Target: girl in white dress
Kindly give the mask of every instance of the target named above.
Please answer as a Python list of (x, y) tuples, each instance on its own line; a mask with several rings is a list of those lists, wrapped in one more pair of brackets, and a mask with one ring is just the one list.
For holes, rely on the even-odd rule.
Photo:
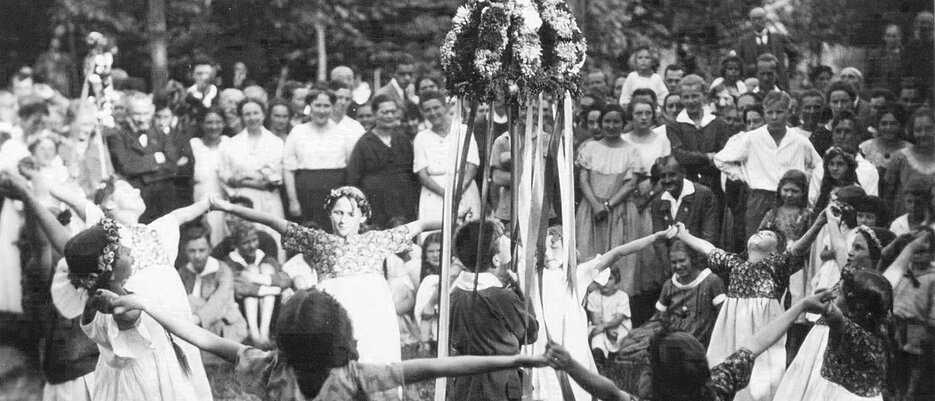
[[(210, 195), (225, 197), (225, 190), (219, 175), (221, 163), (221, 148), (230, 138), (222, 134), (224, 126), (224, 112), (219, 108), (212, 108), (205, 111), (200, 120), (201, 137), (190, 138), (190, 144), (194, 158), (194, 164), (193, 179), (194, 183), (193, 198), (196, 202), (205, 199)], [(206, 219), (211, 229), (211, 244), (218, 244), (227, 236), (223, 213), (213, 210), (206, 215)]]

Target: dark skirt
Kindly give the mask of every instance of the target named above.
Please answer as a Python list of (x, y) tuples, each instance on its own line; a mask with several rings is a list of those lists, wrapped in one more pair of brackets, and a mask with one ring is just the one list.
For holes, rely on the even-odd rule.
[(413, 174), (407, 173), (390, 173), (365, 176), (361, 181), (362, 189), (371, 205), (372, 215), (368, 223), (381, 229), (387, 229), (387, 222), (394, 217), (402, 217), (407, 223), (417, 219), (420, 193), (421, 188), (413, 178)]
[(346, 185), (346, 174), (345, 169), (295, 170), (295, 184), (297, 196), (302, 212), (302, 223), (313, 222), (321, 229), (332, 232), (329, 213), (323, 206), (331, 190)]

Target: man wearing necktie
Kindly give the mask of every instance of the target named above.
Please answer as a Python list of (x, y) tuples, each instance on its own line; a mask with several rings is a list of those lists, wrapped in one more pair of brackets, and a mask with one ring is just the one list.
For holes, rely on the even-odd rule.
[(175, 174), (177, 153), (163, 131), (152, 123), (155, 109), (151, 95), (136, 92), (130, 95), (127, 100), (129, 115), (128, 121), (107, 139), (115, 171), (139, 191), (147, 209), (140, 219), (140, 223), (146, 224), (177, 208), (174, 198), (174, 190), (171, 179)]
[(762, 54), (771, 53), (779, 59), (778, 83), (780, 88), (787, 90), (788, 86), (789, 71), (794, 69), (800, 58), (800, 53), (787, 36), (781, 33), (771, 31), (768, 25), (769, 21), (765, 9), (757, 7), (751, 10), (749, 14), (751, 26), (750, 31), (741, 37), (740, 41), (736, 46), (737, 55), (743, 60), (745, 69), (745, 76), (749, 77), (755, 74), (757, 58)]

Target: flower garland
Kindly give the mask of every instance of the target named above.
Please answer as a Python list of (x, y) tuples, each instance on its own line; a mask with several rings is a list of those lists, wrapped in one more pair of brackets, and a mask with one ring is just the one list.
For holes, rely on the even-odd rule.
[(441, 62), (448, 88), (454, 94), (472, 100), (489, 101), (512, 85), (518, 85), (522, 96), (533, 95), (543, 92), (560, 96), (566, 91), (577, 92), (580, 71), (586, 57), (586, 43), (572, 13), (563, 0), (469, 0), (456, 11), (451, 27), (441, 48)]
[(370, 219), (372, 210), (368, 200), (361, 190), (355, 187), (339, 187), (341, 188), (332, 189), (326, 198), (323, 207), (324, 210), (330, 212), (331, 210), (340, 198), (347, 198), (355, 203), (360, 210), (365, 219)]
[(69, 273), (69, 281), (77, 288), (83, 288), (89, 291), (94, 290), (97, 286), (100, 279), (109, 277), (113, 271), (113, 267), (120, 244), (119, 226), (112, 218), (103, 218), (100, 223), (105, 232), (106, 242), (107, 242), (98, 259), (98, 271), (86, 274), (79, 274)]

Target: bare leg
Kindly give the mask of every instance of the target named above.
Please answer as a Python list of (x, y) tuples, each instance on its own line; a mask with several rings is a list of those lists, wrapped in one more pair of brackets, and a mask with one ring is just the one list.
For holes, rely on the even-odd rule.
[(244, 297), (244, 308), (248, 326), (249, 336), (254, 342), (261, 341), (261, 336), (258, 327), (258, 320), (259, 298), (255, 297)]
[(262, 298), (260, 317), (260, 321), (259, 332), (260, 340), (265, 343), (269, 343), (270, 341), (269, 334), (272, 316), (277, 296), (266, 296)]

